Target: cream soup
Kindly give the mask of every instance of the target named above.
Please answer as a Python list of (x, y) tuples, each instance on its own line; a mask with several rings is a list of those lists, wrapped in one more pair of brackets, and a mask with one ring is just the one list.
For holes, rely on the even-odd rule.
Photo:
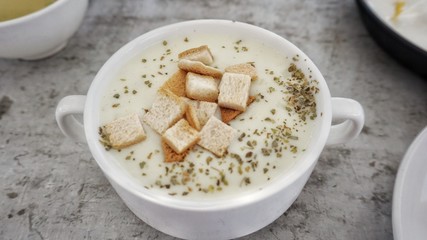
[[(143, 124), (148, 137), (145, 141), (119, 151), (110, 148), (106, 154), (111, 154), (129, 174), (140, 184), (151, 191), (180, 198), (203, 199), (226, 198), (259, 190), (279, 176), (287, 173), (301, 159), (311, 140), (313, 131), (321, 114), (317, 113), (314, 100), (318, 82), (310, 77), (310, 69), (302, 69), (305, 75), (295, 67), (305, 60), (296, 56), (284, 56), (260, 42), (249, 39), (237, 39), (231, 36), (206, 35), (195, 33), (190, 36), (185, 36), (174, 39), (167, 39), (147, 49), (139, 56), (126, 64), (117, 76), (113, 76), (101, 101), (100, 126), (125, 115), (137, 112), (142, 115), (151, 107), (158, 88), (177, 71), (177, 54), (185, 50), (203, 45), (208, 45), (214, 57), (213, 66), (222, 70), (231, 65), (240, 63), (251, 62), (257, 69), (258, 79), (252, 82), (250, 93), (257, 100), (249, 106), (247, 110), (229, 124), (238, 131), (225, 156), (219, 158), (199, 146), (194, 147), (183, 162), (173, 163), (165, 163), (161, 145), (161, 137), (147, 125)], [(301, 105), (293, 105), (288, 102), (290, 98)], [(306, 102), (312, 101), (312, 107), (305, 106)], [(220, 119), (219, 109), (216, 116)]]

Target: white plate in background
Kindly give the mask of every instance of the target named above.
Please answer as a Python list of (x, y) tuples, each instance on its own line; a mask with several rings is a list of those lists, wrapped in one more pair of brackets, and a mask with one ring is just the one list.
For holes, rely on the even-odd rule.
[(427, 239), (427, 126), (414, 140), (407, 151), (400, 165), (396, 179), (394, 188), (392, 212), (393, 230), (395, 240), (423, 240)]

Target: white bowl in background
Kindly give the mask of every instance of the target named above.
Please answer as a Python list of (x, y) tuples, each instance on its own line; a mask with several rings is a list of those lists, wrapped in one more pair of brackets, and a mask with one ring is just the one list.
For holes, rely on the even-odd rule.
[(82, 21), (88, 5), (88, 0), (57, 0), (50, 5), (40, 10), (24, 16), (9, 20), (0, 22), (0, 58), (20, 59), (31, 60), (41, 59), (52, 55), (63, 49), (66, 45), (70, 37), (76, 32)]

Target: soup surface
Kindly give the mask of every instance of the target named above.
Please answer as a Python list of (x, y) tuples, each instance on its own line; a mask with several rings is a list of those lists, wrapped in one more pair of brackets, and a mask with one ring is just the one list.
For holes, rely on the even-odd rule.
[(27, 15), (34, 12), (46, 7), (55, 1), (56, 0), (0, 0), (0, 22), (3, 21), (9, 20), (23, 16)]
[[(321, 115), (316, 109), (315, 98), (318, 91), (316, 80), (311, 78), (310, 69), (298, 69), (298, 65), (307, 60), (294, 56), (284, 56), (262, 43), (249, 39), (240, 39), (230, 36), (207, 35), (195, 33), (190, 36), (185, 36), (174, 39), (166, 39), (150, 47), (123, 67), (117, 76), (113, 76), (101, 100), (100, 117), (100, 126), (123, 116), (136, 112), (143, 115), (146, 109), (150, 109), (157, 91), (162, 84), (178, 70), (177, 63), (179, 53), (185, 50), (203, 45), (208, 45), (214, 57), (213, 66), (222, 70), (229, 65), (250, 62), (257, 68), (258, 78), (252, 82), (250, 95), (256, 96), (256, 101), (249, 106), (247, 110), (230, 123), (237, 133), (225, 156), (219, 158), (199, 146), (194, 147), (183, 162), (165, 163), (161, 145), (161, 136), (144, 123), (147, 139), (140, 143), (118, 151), (111, 148), (106, 154), (111, 154), (137, 183), (152, 191), (180, 198), (203, 199), (226, 198), (260, 190), (270, 182), (287, 173), (302, 158), (312, 139), (313, 132)], [(289, 98), (298, 103), (292, 105)], [(219, 110), (215, 115), (220, 119)], [(307, 105), (310, 101), (311, 107)]]

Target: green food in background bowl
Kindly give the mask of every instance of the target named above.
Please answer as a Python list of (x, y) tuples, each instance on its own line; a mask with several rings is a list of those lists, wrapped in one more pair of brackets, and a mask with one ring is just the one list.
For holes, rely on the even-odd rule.
[[(21, 59), (32, 60), (41, 59), (52, 55), (63, 49), (66, 45), (70, 37), (76, 32), (82, 21), (88, 5), (88, 0), (58, 0), (39, 10), (33, 8), (33, 13), (26, 12), (28, 15), (17, 17), (25, 12), (16, 13), (16, 18), (5, 21), (0, 21), (0, 58)], [(5, 14), (3, 17), (3, 10), (0, 10), (0, 20), (7, 17)], [(41, 7), (42, 0), (37, 0), (32, 3), (39, 2)], [(0, 8), (3, 9), (3, 3), (1, 2)], [(5, 7), (9, 6), (8, 3)], [(42, 2), (48, 2), (47, 0)]]
[(8, 0), (0, 0), (0, 22), (9, 20), (24, 16), (42, 9), (48, 6), (54, 2), (56, 0), (16, 0), (12, 1)]

